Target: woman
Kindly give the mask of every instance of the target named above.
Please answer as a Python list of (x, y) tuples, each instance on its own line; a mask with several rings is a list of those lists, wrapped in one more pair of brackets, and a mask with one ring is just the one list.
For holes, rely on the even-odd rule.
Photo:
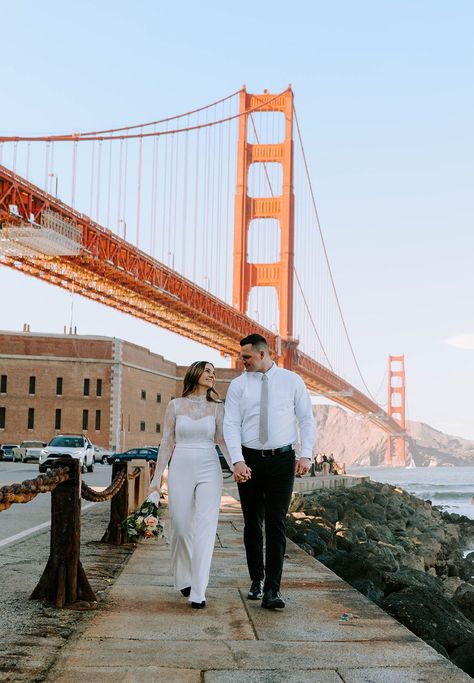
[(205, 593), (207, 586), (217, 526), (222, 486), (222, 472), (216, 448), (216, 443), (220, 446), (228, 463), (232, 467), (223, 436), (223, 404), (214, 388), (215, 382), (215, 367), (210, 363), (198, 360), (189, 367), (185, 375), (182, 397), (170, 401), (165, 414), (164, 427), (155, 474), (149, 489), (158, 490), (164, 469), (169, 461), (168, 496), (171, 524), (171, 557), (175, 586), (190, 601), (193, 608), (200, 609), (205, 608)]

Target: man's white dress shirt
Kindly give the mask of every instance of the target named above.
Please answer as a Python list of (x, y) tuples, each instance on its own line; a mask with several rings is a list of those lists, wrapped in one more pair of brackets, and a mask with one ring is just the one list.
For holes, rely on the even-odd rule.
[(315, 438), (315, 426), (310, 396), (302, 379), (295, 373), (273, 364), (266, 374), (268, 378), (268, 440), (263, 444), (259, 440), (260, 403), (262, 380), (262, 372), (245, 372), (231, 382), (225, 399), (224, 436), (233, 464), (243, 460), (241, 446), (257, 449), (268, 449), (277, 448), (296, 443), (298, 439), (296, 420), (297, 418), (301, 443), (300, 457), (311, 459)]

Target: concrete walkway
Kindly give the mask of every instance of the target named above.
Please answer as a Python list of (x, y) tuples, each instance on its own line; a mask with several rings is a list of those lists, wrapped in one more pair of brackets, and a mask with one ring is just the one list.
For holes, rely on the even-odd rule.
[[(292, 543), (288, 543), (282, 591), (287, 601), (286, 609), (278, 611), (263, 610), (259, 603), (245, 600), (249, 584), (242, 542), (242, 520), (239, 503), (229, 495), (222, 498), (222, 510), (205, 610), (192, 610), (187, 600), (173, 589), (169, 569), (168, 549), (163, 541), (140, 543), (107, 597), (80, 636), (69, 642), (46, 681), (101, 683), (310, 683), (410, 683), (414, 682), (437, 683), (468, 683), (471, 679), (330, 571)], [(343, 613), (350, 614), (347, 620), (341, 619)]]

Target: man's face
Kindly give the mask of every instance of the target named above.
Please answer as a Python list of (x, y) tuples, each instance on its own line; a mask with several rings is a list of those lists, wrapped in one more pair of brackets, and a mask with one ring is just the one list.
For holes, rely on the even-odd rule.
[(243, 346), (242, 345), (239, 356), (247, 372), (263, 372), (266, 364), (266, 355), (264, 350), (255, 350), (252, 346), (252, 344), (247, 344)]

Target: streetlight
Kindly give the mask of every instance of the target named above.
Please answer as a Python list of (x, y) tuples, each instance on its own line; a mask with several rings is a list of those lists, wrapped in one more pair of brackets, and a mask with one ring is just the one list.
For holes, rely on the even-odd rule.
[(53, 172), (48, 172), (48, 176), (51, 178), (55, 178), (55, 197), (58, 198), (58, 176)]
[(126, 220), (122, 219), (119, 219), (119, 226), (122, 223), (124, 227), (123, 230), (123, 238), (125, 241), (126, 237)]
[(207, 291), (209, 291), (210, 287), (210, 280), (209, 276), (205, 275), (204, 277), (203, 275), (204, 286)]
[(171, 257), (171, 267), (174, 271), (174, 252), (169, 251), (168, 253), (168, 257)]

